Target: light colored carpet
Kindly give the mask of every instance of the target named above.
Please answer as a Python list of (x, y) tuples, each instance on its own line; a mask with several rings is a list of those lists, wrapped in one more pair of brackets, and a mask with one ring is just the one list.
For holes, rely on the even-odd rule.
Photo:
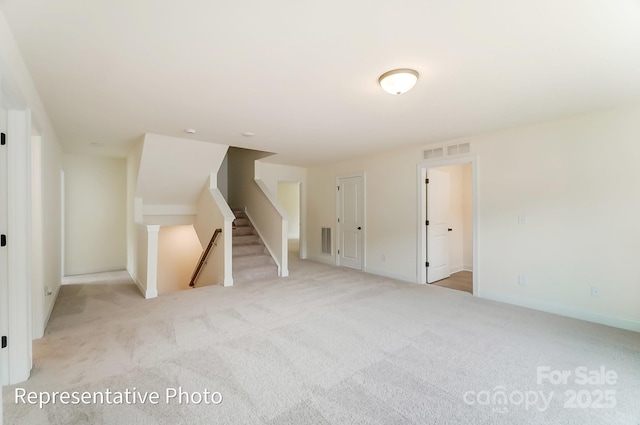
[[(227, 288), (210, 286), (143, 300), (134, 285), (67, 285), (62, 288), (45, 337), (34, 342), (34, 369), (29, 382), (3, 389), (5, 424), (462, 424), (639, 424), (640, 414), (640, 338), (638, 334), (479, 299), (468, 294), (431, 285), (414, 285), (352, 271), (291, 258), (291, 277), (259, 281)], [(162, 399), (158, 405), (48, 405), (43, 408), (14, 402), (15, 391), (122, 391), (135, 389), (140, 392), (158, 391)], [(189, 392), (218, 391), (224, 396), (220, 405), (164, 403), (165, 389), (180, 387)], [(618, 378), (613, 385), (580, 385), (574, 382), (576, 368), (615, 370)], [(614, 391), (615, 408), (563, 407), (573, 391), (579, 393), (584, 406), (588, 396), (590, 407), (603, 391)], [(573, 372), (567, 384), (537, 383), (536, 372), (538, 366)], [(520, 395), (531, 396), (532, 392), (553, 393), (549, 407), (523, 405)], [(512, 398), (505, 404), (478, 404), (502, 391)]]

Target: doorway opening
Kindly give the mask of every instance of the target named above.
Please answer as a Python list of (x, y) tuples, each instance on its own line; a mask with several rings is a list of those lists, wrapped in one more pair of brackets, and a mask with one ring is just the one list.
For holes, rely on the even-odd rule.
[(477, 256), (477, 236), (476, 159), (474, 155), (467, 155), (452, 159), (428, 161), (418, 165), (419, 189), (419, 245), (418, 249), (419, 261), (418, 282), (433, 284), (478, 295)]

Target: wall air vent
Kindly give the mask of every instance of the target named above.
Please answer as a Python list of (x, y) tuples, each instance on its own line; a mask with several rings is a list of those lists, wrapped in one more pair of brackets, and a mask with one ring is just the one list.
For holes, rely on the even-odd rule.
[(438, 148), (431, 149), (423, 151), (423, 159), (430, 159), (442, 157), (444, 156), (444, 148), (440, 147)]
[(439, 147), (426, 150), (423, 151), (423, 160), (432, 159), (464, 154), (470, 153), (470, 142), (465, 142), (459, 144), (451, 145), (444, 147)]
[(322, 253), (331, 255), (332, 253), (332, 243), (331, 232), (332, 228), (324, 227), (320, 230), (322, 230)]
[(469, 153), (470, 151), (470, 144), (468, 143), (462, 143), (460, 144), (447, 146), (447, 155), (453, 155)]

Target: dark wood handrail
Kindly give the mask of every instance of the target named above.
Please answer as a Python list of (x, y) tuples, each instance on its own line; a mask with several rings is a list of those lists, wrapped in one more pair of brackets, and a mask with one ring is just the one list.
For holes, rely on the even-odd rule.
[(220, 233), (222, 233), (222, 229), (218, 227), (214, 232), (210, 241), (208, 245), (201, 255), (197, 266), (192, 276), (191, 280), (189, 284), (190, 288), (195, 286), (195, 282), (208, 256)]

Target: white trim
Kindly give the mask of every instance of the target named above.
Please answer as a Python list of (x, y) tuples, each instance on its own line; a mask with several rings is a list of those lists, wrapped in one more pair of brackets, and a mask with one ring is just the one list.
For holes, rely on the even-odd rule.
[(535, 310), (600, 324), (632, 331), (640, 332), (640, 321), (610, 316), (576, 308), (553, 304), (549, 304), (522, 298), (490, 292), (483, 291), (478, 296), (481, 298), (514, 305)]
[(462, 269), (464, 271), (473, 272), (473, 265), (465, 264), (463, 264)]
[(136, 278), (134, 281), (138, 288), (142, 296), (146, 298), (146, 291), (144, 288), (144, 287), (140, 281)]
[(340, 261), (340, 255), (338, 251), (340, 248), (340, 244), (341, 224), (338, 220), (340, 212), (340, 194), (338, 188), (340, 185), (340, 179), (346, 178), (361, 177), (363, 186), (362, 225), (363, 229), (362, 236), (362, 266), (361, 271), (364, 271), (367, 266), (366, 256), (367, 248), (366, 250), (367, 220), (367, 203), (366, 180), (366, 171), (359, 171), (361, 172), (356, 172), (337, 175), (335, 184), (336, 190), (336, 200), (335, 217), (334, 222), (336, 226), (336, 236), (334, 239), (334, 249), (335, 261), (334, 265), (341, 266)]
[(312, 261), (331, 266), (335, 266), (336, 265), (332, 255), (326, 254), (321, 254), (319, 255), (309, 255), (307, 259), (308, 261)]
[[(54, 309), (62, 284), (58, 285), (57, 284), (55, 291), (52, 295), (53, 295), (53, 300), (54, 300), (51, 304), (47, 313), (44, 323), (48, 324), (49, 321), (52, 313)], [(46, 330), (46, 325), (45, 328)]]
[(464, 266), (460, 265), (458, 265), (456, 266), (450, 267), (449, 272), (451, 274), (457, 273), (463, 271), (465, 271)]
[(385, 277), (409, 283), (415, 283), (415, 276), (408, 276), (380, 269), (364, 268), (363, 272), (374, 275)]
[(8, 188), (7, 195), (8, 201), (7, 210), (9, 243), (8, 244), (8, 268), (7, 272), (8, 282), (8, 336), (11, 342), (8, 346), (9, 370), (8, 383), (13, 384), (25, 381), (29, 378), (32, 362), (32, 327), (31, 304), (31, 222), (31, 188), (30, 155), (31, 147), (30, 132), (31, 126), (30, 111), (21, 111), (9, 110), (7, 126), (7, 178)]
[(146, 289), (144, 295), (146, 299), (154, 298), (158, 296), (157, 287), (158, 257), (159, 233), (161, 225), (146, 225), (147, 233), (147, 279)]
[(468, 271), (472, 271), (473, 289), (473, 295), (478, 295), (479, 291), (479, 274), (478, 251), (479, 243), (478, 218), (479, 214), (478, 209), (478, 158), (476, 154), (471, 153), (447, 158), (439, 158), (421, 161), (417, 165), (417, 197), (418, 201), (417, 206), (417, 235), (419, 236), (417, 242), (417, 283), (422, 284), (426, 284), (426, 267), (424, 267), (427, 260), (426, 245), (426, 188), (424, 182), (426, 178), (426, 171), (431, 168), (435, 168), (454, 165), (458, 165), (470, 163), (472, 167), (472, 200), (473, 232), (473, 263)]

